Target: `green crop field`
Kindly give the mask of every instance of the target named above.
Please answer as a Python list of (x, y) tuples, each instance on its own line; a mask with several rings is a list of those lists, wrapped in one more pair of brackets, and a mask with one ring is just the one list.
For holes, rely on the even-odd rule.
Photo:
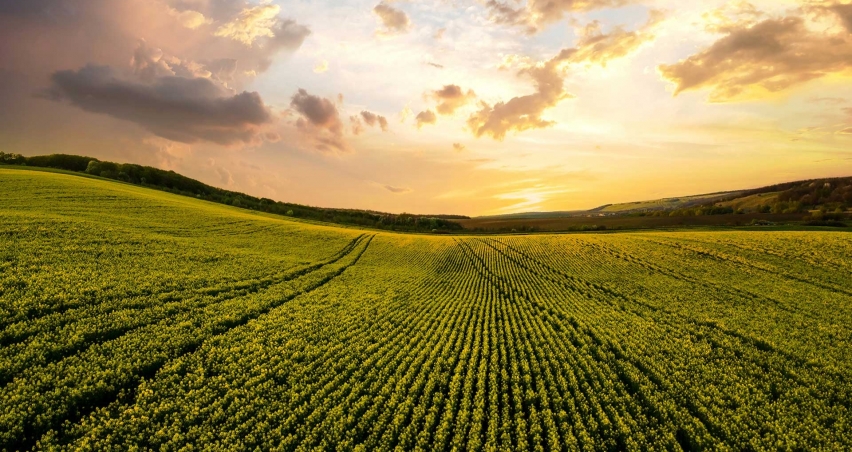
[(0, 169), (0, 450), (548, 450), (849, 450), (852, 446), (852, 238), (848, 232), (723, 231), (469, 237), (398, 234), (309, 224), (108, 181), (44, 172)]

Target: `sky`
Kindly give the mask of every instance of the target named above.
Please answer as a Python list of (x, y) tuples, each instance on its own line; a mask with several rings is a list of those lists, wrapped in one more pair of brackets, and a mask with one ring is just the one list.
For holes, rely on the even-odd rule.
[(519, 212), (588, 209), (604, 204), (740, 189), (809, 178), (852, 175), (852, 4), (847, 0), (434, 0), (423, 1), (127, 0), (0, 0), (0, 151), (30, 155), (70, 153), (173, 170), (212, 185), (282, 201), (326, 207), (370, 209), (398, 213), (488, 215)]

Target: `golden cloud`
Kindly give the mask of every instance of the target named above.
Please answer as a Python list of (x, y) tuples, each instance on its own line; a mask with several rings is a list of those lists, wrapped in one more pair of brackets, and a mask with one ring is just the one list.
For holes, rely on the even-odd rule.
[(426, 110), (419, 113), (415, 118), (417, 125), (418, 129), (427, 124), (435, 124), (437, 120), (437, 117), (434, 112), (430, 110)]
[[(832, 73), (841, 73), (852, 69), (852, 34), (847, 32), (815, 31), (808, 27), (805, 18), (798, 16), (762, 20), (752, 25), (747, 22), (732, 26), (725, 35), (707, 48), (675, 64), (658, 66), (658, 71), (663, 78), (675, 85), (674, 95), (691, 90), (710, 89), (710, 102), (725, 102), (769, 92), (778, 92)], [(845, 7), (850, 5), (837, 5), (832, 10), (837, 11), (837, 7)]]
[(411, 193), (413, 190), (407, 187), (397, 187), (389, 185), (384, 185), (381, 187), (388, 191), (395, 194), (402, 194)]
[(285, 20), (279, 17), (280, 7), (274, 4), (263, 4), (257, 6), (243, 9), (237, 17), (219, 27), (213, 35), (220, 37), (226, 37), (244, 44), (249, 47), (255, 46), (274, 50), (280, 48), (298, 48), (310, 32), (306, 27), (297, 24), (291, 20)]
[(704, 27), (706, 31), (714, 33), (727, 33), (739, 28), (743, 28), (752, 25), (765, 16), (763, 12), (758, 10), (754, 5), (746, 1), (738, 1), (729, 3), (701, 15), (705, 23)]
[[(652, 10), (648, 23), (638, 31), (627, 31), (619, 26), (609, 33), (601, 33), (599, 22), (593, 22), (582, 30), (576, 47), (562, 50), (559, 54), (546, 62), (533, 65), (523, 65), (519, 74), (531, 76), (536, 86), (536, 92), (532, 94), (513, 98), (506, 102), (499, 102), (492, 106), (484, 102), (480, 103), (481, 109), (468, 118), (467, 126), (476, 137), (490, 136), (496, 140), (502, 140), (509, 131), (517, 132), (548, 127), (555, 123), (542, 118), (543, 113), (565, 99), (575, 97), (564, 90), (563, 81), (567, 64), (596, 64), (605, 66), (608, 61), (627, 56), (654, 38), (653, 28), (662, 18), (662, 14)], [(512, 57), (506, 64), (523, 61)]]
[(250, 46), (260, 37), (274, 37), (273, 28), (277, 22), (280, 9), (279, 5), (269, 4), (265, 4), (250, 8), (246, 8), (235, 18), (231, 21), (220, 26), (215, 32), (215, 36), (223, 37), (227, 37)]
[(402, 33), (408, 31), (411, 25), (408, 15), (403, 11), (392, 7), (384, 2), (382, 2), (374, 7), (373, 12), (378, 16), (385, 28), (385, 30), (381, 33), (385, 34)]
[(838, 15), (846, 29), (852, 34), (852, 4), (837, 4), (830, 7), (833, 12)]
[(329, 64), (328, 61), (323, 60), (314, 67), (313, 72), (318, 74), (327, 72), (329, 68)]
[(212, 19), (207, 18), (200, 12), (192, 10), (179, 11), (171, 7), (167, 7), (168, 13), (176, 18), (181, 25), (192, 30), (196, 29), (204, 25), (208, 25), (212, 23)]
[(457, 85), (446, 85), (442, 88), (431, 92), (428, 96), (438, 102), (436, 109), (437, 113), (443, 115), (451, 115), (459, 108), (463, 107), (476, 98), (475, 93), (471, 90), (465, 91)]
[(533, 34), (541, 30), (547, 25), (560, 21), (568, 14), (588, 12), (601, 9), (621, 7), (638, 2), (638, 0), (528, 0), (525, 5), (514, 7), (506, 3), (495, 0), (489, 0), (484, 4), (489, 11), (491, 21), (497, 23), (523, 27), (528, 34)]
[(663, 13), (652, 9), (648, 22), (639, 30), (628, 31), (621, 27), (617, 27), (609, 33), (602, 33), (600, 21), (594, 21), (582, 29), (579, 34), (580, 38), (576, 47), (576, 52), (570, 59), (574, 62), (594, 63), (605, 67), (608, 61), (625, 57), (634, 52), (644, 44), (653, 40), (655, 36), (650, 30), (664, 18)]

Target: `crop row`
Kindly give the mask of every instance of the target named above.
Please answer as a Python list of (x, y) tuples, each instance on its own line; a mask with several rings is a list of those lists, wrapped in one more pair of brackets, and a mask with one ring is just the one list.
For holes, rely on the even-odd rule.
[[(777, 303), (740, 293), (685, 265), (675, 266), (656, 256), (631, 254), (639, 248), (666, 254), (666, 248), (652, 237), (613, 239), (562, 237), (457, 239), (378, 236), (360, 260), (330, 282), (303, 294), (172, 359), (141, 380), (131, 396), (115, 398), (41, 437), (42, 445), (94, 450), (140, 447), (178, 449), (188, 444), (206, 444), (210, 447), (273, 450), (519, 450), (776, 449), (841, 448), (848, 446), (850, 383), (842, 372), (801, 355), (796, 347), (776, 345), (757, 334), (729, 326), (701, 307), (705, 303), (744, 303), (778, 310)], [(661, 284), (670, 284), (695, 298), (689, 299), (661, 291)]]

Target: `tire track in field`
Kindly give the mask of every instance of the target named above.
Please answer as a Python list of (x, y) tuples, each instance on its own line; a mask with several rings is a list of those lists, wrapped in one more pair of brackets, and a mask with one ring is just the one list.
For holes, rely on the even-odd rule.
[[(655, 398), (638, 389), (630, 379), (626, 379), (619, 367), (626, 364), (641, 372), (656, 389), (657, 393), (673, 395), (675, 390), (671, 383), (666, 380), (657, 369), (649, 368), (646, 364), (621, 351), (617, 344), (610, 339), (600, 335), (592, 328), (583, 326), (572, 317), (568, 317), (568, 322), (576, 334), (590, 338), (593, 345), (591, 356), (600, 359), (601, 353), (594, 350), (609, 350), (618, 360), (614, 363), (605, 362), (605, 367), (623, 384), (626, 391), (635, 397), (647, 402)], [(584, 298), (594, 301), (603, 302), (618, 311), (626, 312), (653, 323), (659, 322), (676, 331), (686, 322), (674, 322), (671, 318), (683, 318), (677, 315), (625, 296), (614, 290), (564, 273), (533, 259), (546, 268), (579, 283), (602, 291), (605, 297), (591, 295), (571, 286), (567, 286), (562, 282), (539, 272), (535, 273), (558, 287), (567, 288)], [(689, 398), (682, 398), (678, 404), (683, 409), (695, 420), (699, 422), (703, 428), (715, 441), (730, 444), (731, 440), (720, 426), (705, 414), (699, 405)], [(668, 422), (673, 422), (678, 416), (677, 412), (657, 411), (660, 407), (643, 405), (650, 409), (648, 413)], [(510, 261), (529, 271), (530, 267), (488, 243), (483, 242)], [(530, 297), (520, 292), (527, 303), (542, 310), (541, 314), (547, 317), (550, 312), (558, 312), (532, 301)], [(664, 315), (668, 320), (664, 318), (647, 317), (647, 313), (630, 306), (635, 303), (650, 310)], [(739, 334), (722, 330), (723, 333), (730, 333), (742, 343), (753, 346), (755, 340)], [(619, 304), (607, 299), (606, 295), (626, 303)], [(769, 345), (761, 343), (756, 347), (762, 351), (768, 351), (760, 345)], [(594, 400), (594, 394), (585, 394), (587, 399)], [(594, 380), (596, 374), (590, 374), (586, 377)], [(808, 383), (796, 379), (798, 384), (803, 385)], [(707, 327), (713, 325), (701, 325)]]
[[(623, 295), (611, 289), (591, 283), (591, 287), (602, 288), (607, 295), (627, 303), (621, 305), (594, 296), (594, 300), (603, 301), (618, 310), (623, 310), (651, 322), (660, 322), (676, 331), (691, 320), (680, 316)], [(698, 326), (710, 329), (734, 338), (747, 347), (752, 347), (764, 352), (776, 353), (804, 366), (809, 365), (799, 358), (777, 350), (767, 343), (747, 336), (737, 332), (727, 330), (712, 322), (695, 322)], [(723, 429), (716, 425), (712, 419), (706, 416), (702, 409), (690, 399), (681, 399), (680, 405), (688, 411), (692, 417), (700, 421), (704, 427), (713, 437), (726, 443), (730, 441)], [(659, 372), (648, 368), (644, 363), (622, 353), (617, 355), (619, 359), (629, 364), (646, 375), (651, 383), (658, 387), (661, 392), (669, 393), (672, 389), (671, 385), (659, 376)], [(599, 339), (593, 330), (586, 328), (582, 328), (577, 330), (594, 339), (598, 346), (606, 345), (611, 349), (616, 346), (611, 341)], [(648, 318), (646, 314), (632, 306), (645, 307), (652, 312), (663, 314), (662, 318)], [(783, 369), (779, 369), (789, 378), (794, 381), (800, 386), (805, 386), (809, 384)], [(513, 261), (526, 268), (523, 264), (504, 253), (500, 253), (508, 259)], [(616, 372), (623, 383), (628, 386), (629, 381), (621, 378), (621, 373)], [(544, 278), (558, 285), (558, 281), (546, 277)], [(673, 321), (673, 319), (683, 319), (679, 322)], [(840, 394), (840, 399), (846, 396)], [(755, 363), (760, 366), (763, 364)], [(571, 278), (577, 280), (580, 278)]]
[[(35, 315), (29, 317), (25, 320), (7, 323), (0, 319), (0, 326), (3, 330), (0, 334), (0, 347), (13, 344), (19, 342), (32, 334), (11, 335), (6, 331), (10, 327), (20, 323), (36, 322), (52, 315), (76, 315), (77, 311), (85, 313), (96, 311), (93, 315), (85, 317), (75, 317), (68, 321), (73, 322), (96, 315), (102, 315), (126, 309), (136, 309), (137, 306), (117, 306), (113, 309), (99, 309), (116, 299), (131, 297), (143, 297), (166, 296), (165, 302), (173, 301), (184, 292), (177, 288), (179, 282), (175, 282), (173, 285), (159, 290), (135, 294), (129, 293), (122, 293), (114, 294), (91, 305), (92, 299), (79, 299), (73, 303), (43, 309)], [(223, 281), (226, 284), (230, 284), (238, 286), (217, 291), (217, 286), (208, 285), (195, 288), (187, 292), (191, 294), (208, 295), (214, 295), (248, 289), (257, 286), (262, 289), (282, 281), (286, 281), (289, 275), (307, 269), (314, 269), (340, 258), (350, 250), (363, 238), (365, 234), (361, 234), (346, 244), (343, 248), (322, 261), (307, 266), (294, 271), (284, 272), (283, 278), (268, 277), (259, 279), (255, 278), (249, 278)], [(149, 305), (144, 300), (138, 303), (138, 308), (143, 308)], [(257, 284), (248, 284), (257, 280)]]
[[(802, 364), (808, 364), (804, 360), (777, 349), (765, 341), (726, 329), (713, 322), (697, 320), (665, 309), (624, 294), (606, 285), (585, 280), (557, 269), (519, 250), (504, 242), (497, 240), (501, 244), (528, 260), (536, 262), (543, 267), (560, 276), (601, 291), (605, 294), (626, 303), (622, 305), (607, 303), (618, 308), (624, 309), (645, 318), (641, 312), (629, 307), (631, 305), (638, 305), (648, 310), (681, 320), (681, 322), (665, 322), (671, 326), (681, 325), (685, 323), (692, 323), (715, 329), (736, 339), (740, 342), (754, 347), (762, 351), (782, 354), (785, 358), (796, 361)], [(519, 260), (505, 254), (504, 256), (521, 266), (525, 266)], [(671, 274), (663, 273), (675, 278), (678, 273), (671, 270)], [(646, 264), (652, 268), (657, 266), (643, 261), (641, 265)], [(700, 285), (701, 281), (694, 278), (688, 277)], [(572, 287), (571, 289), (583, 295), (583, 292)], [(559, 280), (548, 278), (555, 283), (559, 284)], [(659, 272), (668, 272), (668, 270), (660, 268)], [(663, 319), (653, 319), (659, 321)]]
[(681, 241), (697, 243), (706, 246), (719, 245), (752, 254), (760, 255), (765, 254), (777, 259), (786, 260), (795, 260), (805, 265), (817, 268), (822, 271), (829, 272), (845, 272), (850, 273), (852, 268), (845, 266), (839, 264), (833, 260), (820, 260), (808, 255), (777, 251), (771, 248), (767, 247), (763, 243), (757, 242), (758, 244), (751, 247), (739, 242), (729, 239), (710, 242), (692, 236), (690, 237), (678, 237)]
[[(357, 263), (366, 251), (375, 235), (371, 235), (368, 239), (359, 241), (364, 245), (352, 249), (334, 262), (354, 253), (354, 259), (312, 284), (268, 305), (258, 307), (254, 312), (244, 313), (236, 318), (215, 318), (207, 328), (212, 333), (202, 338), (192, 338), (172, 349), (139, 351), (141, 360), (152, 354), (156, 356), (148, 362), (135, 362), (131, 364), (130, 374), (117, 375), (112, 382), (103, 380), (93, 388), (88, 386), (79, 391), (75, 391), (67, 386), (49, 385), (45, 388), (29, 388), (25, 381), (16, 386), (23, 386), (36, 394), (53, 390), (50, 394), (60, 399), (49, 401), (47, 406), (32, 408), (31, 403), (22, 402), (19, 406), (8, 408), (0, 420), (0, 430), (18, 434), (10, 441), (0, 440), (0, 449), (23, 450), (33, 450), (41, 436), (53, 430), (63, 444), (75, 438), (63, 438), (66, 427), (74, 425), (95, 411), (117, 403), (125, 403), (134, 399), (141, 380), (154, 378), (157, 372), (171, 361), (194, 352), (207, 341), (223, 335), (236, 328), (267, 314), (274, 309), (297, 297), (311, 292), (323, 286)], [(19, 380), (15, 379), (3, 389), (3, 393)], [(107, 368), (103, 370), (109, 375), (116, 375)], [(61, 407), (52, 406), (49, 402), (61, 403)], [(86, 369), (86, 375), (91, 374), (91, 369)], [(41, 411), (42, 417), (37, 415)], [(176, 325), (180, 328), (185, 325)]]
[[(642, 267), (651, 272), (661, 274), (667, 276), (676, 280), (685, 282), (708, 289), (712, 291), (721, 292), (736, 299), (741, 299), (754, 301), (761, 300), (768, 302), (780, 310), (790, 314), (802, 313), (794, 310), (786, 306), (779, 300), (762, 294), (758, 294), (742, 288), (732, 289), (725, 285), (697, 278), (681, 272), (655, 264), (622, 250), (616, 250), (604, 244), (587, 242), (587, 246), (622, 261)], [(509, 245), (501, 242), (514, 251), (521, 253)]]
[[(573, 275), (569, 275), (534, 258), (499, 240), (495, 240), (513, 251), (561, 276), (577, 281), (603, 291), (607, 295), (622, 301), (621, 305), (607, 302), (617, 309), (622, 309), (644, 318), (643, 312), (632, 307), (635, 304), (652, 312), (661, 314), (669, 319), (657, 318), (651, 320), (664, 323), (674, 328), (687, 324), (692, 324), (712, 330), (734, 339), (744, 345), (752, 347), (762, 352), (777, 354), (786, 360), (796, 363), (798, 366), (808, 368), (818, 373), (828, 373), (840, 381), (846, 382), (848, 378), (844, 374), (830, 369), (822, 364), (809, 361), (803, 358), (780, 349), (765, 341), (724, 327), (713, 321), (707, 321), (691, 318), (621, 293), (616, 290), (601, 284), (586, 281)], [(787, 375), (801, 385), (809, 384), (791, 375)], [(558, 282), (549, 277), (548, 279), (558, 283)], [(582, 293), (571, 287), (575, 292)], [(507, 255), (507, 259), (513, 259)]]
[(664, 246), (680, 250), (719, 261), (734, 264), (734, 266), (752, 268), (771, 275), (795, 281), (825, 290), (842, 293), (852, 297), (852, 291), (841, 287), (792, 275), (778, 268), (767, 268), (752, 262), (745, 260), (735, 259), (723, 253), (708, 249), (704, 249), (700, 247), (690, 247), (674, 243), (670, 243), (663, 241), (657, 241), (645, 238), (641, 238), (646, 242)]
[[(509, 303), (519, 321), (528, 322), (533, 318), (540, 316), (547, 316), (551, 309), (541, 304), (529, 290), (534, 290), (525, 286), (520, 289), (514, 287), (509, 281), (506, 285), (499, 282), (507, 282), (489, 268), (488, 264), (467, 243), (460, 246), (469, 254), (468, 258), (480, 263), (482, 269), (478, 270), (482, 276), (499, 290), (505, 285), (516, 297), (504, 293), (504, 297)], [(572, 397), (576, 398), (576, 404), (570, 407), (585, 406), (589, 404), (600, 407), (596, 394), (596, 390), (599, 377), (587, 364), (576, 363), (566, 375), (562, 370), (554, 368), (554, 363), (548, 361), (545, 366), (552, 368), (554, 372), (579, 384), (572, 389)], [(577, 427), (580, 441), (588, 445), (601, 441), (615, 441), (606, 425), (612, 425), (612, 419), (602, 411), (586, 408)], [(582, 349), (587, 345), (591, 347), (592, 352), (581, 359), (597, 362), (614, 375), (616, 370), (597, 358), (601, 353), (593, 351), (605, 344), (594, 340), (587, 330), (581, 329), (579, 323), (572, 321), (562, 327), (574, 332), (577, 337), (585, 337), (577, 343), (576, 338), (571, 341), (573, 348)], [(568, 289), (581, 299), (596, 300), (590, 294), (546, 277), (538, 272), (534, 273), (554, 285), (557, 290)], [(539, 404), (523, 400), (517, 408), (526, 420)], [(518, 432), (518, 448), (531, 448), (529, 441), (533, 439), (530, 431)], [(651, 410), (647, 413), (655, 417), (661, 422), (671, 422), (671, 413), (664, 415), (659, 411), (655, 416)], [(522, 348), (528, 361), (539, 359), (525, 354), (532, 353), (529, 344)], [(517, 388), (522, 394), (532, 387)], [(515, 305), (519, 302), (525, 305), (524, 310)], [(534, 384), (547, 386), (547, 382), (541, 381)], [(523, 337), (517, 337), (516, 341), (524, 342)], [(703, 426), (705, 431), (712, 431), (707, 426)], [(515, 359), (523, 361), (522, 357), (516, 356)], [(696, 421), (701, 421), (695, 416), (691, 416)], [(593, 439), (589, 434), (593, 435), (598, 439)], [(540, 411), (545, 407), (539, 406)]]
[[(281, 278), (269, 278), (250, 290), (240, 289), (218, 292), (213, 299), (202, 299), (196, 303), (192, 303), (187, 306), (181, 306), (183, 300), (152, 307), (143, 308), (143, 312), (137, 313), (131, 321), (137, 321), (124, 326), (107, 329), (101, 328), (96, 325), (93, 331), (81, 335), (77, 328), (71, 334), (79, 335), (79, 340), (65, 344), (61, 347), (49, 348), (25, 349), (18, 353), (3, 357), (5, 362), (0, 362), (0, 388), (4, 387), (25, 369), (45, 365), (84, 351), (95, 345), (117, 339), (124, 335), (182, 313), (203, 309), (214, 303), (220, 303), (261, 292), (272, 286), (290, 281), (309, 274), (326, 265), (332, 264), (343, 258), (354, 249), (363, 238), (364, 233), (351, 241), (343, 248), (326, 260), (287, 272)], [(31, 343), (43, 344), (47, 347), (53, 345), (50, 336), (58, 333), (55, 331), (33, 332)], [(117, 309), (112, 313), (127, 312), (133, 313), (135, 309)], [(153, 311), (155, 315), (143, 319), (144, 311)], [(73, 324), (92, 317), (77, 319), (69, 319), (68, 323)], [(6, 347), (25, 342), (25, 338)], [(195, 292), (207, 290), (200, 289)], [(3, 353), (9, 350), (3, 349)]]
[[(490, 269), (485, 261), (466, 243), (456, 242), (469, 254), (469, 258), (479, 263), (475, 268), (486, 280), (496, 288), (505, 299), (513, 300), (504, 287), (515, 294), (533, 310), (538, 309), (545, 313), (549, 312), (547, 308), (536, 301), (524, 290), (520, 290), (509, 284), (500, 284), (505, 280)], [(724, 431), (705, 415), (693, 404), (688, 400), (683, 404), (678, 405), (689, 413), (715, 441), (723, 443), (730, 443)], [(620, 359), (622, 363), (626, 363), (645, 374), (648, 381), (654, 384), (658, 392), (666, 394), (671, 393), (670, 384), (658, 375), (658, 372), (648, 368), (641, 361), (637, 361), (627, 355), (622, 354)], [(526, 270), (538, 275), (560, 287), (567, 288), (581, 297), (595, 301), (602, 301), (618, 310), (626, 310), (623, 306), (598, 298), (562, 282), (530, 270), (526, 266), (518, 265)], [(614, 347), (611, 341), (599, 339), (592, 329), (580, 327), (578, 321), (569, 322), (576, 334), (589, 338), (596, 347)], [(659, 421), (672, 422), (677, 413), (669, 412), (656, 412), (660, 407), (649, 407), (648, 415), (656, 415)], [(598, 288), (608, 295), (622, 297), (617, 293), (595, 283), (586, 282), (580, 278), (564, 275), (576, 282), (584, 283), (589, 287)], [(625, 387), (628, 392), (633, 393), (621, 377), (616, 366), (610, 366), (610, 363), (604, 363), (604, 367), (610, 371)], [(588, 401), (596, 400), (593, 393), (585, 394), (594, 387), (590, 386), (582, 390)], [(517, 264), (518, 260), (496, 249), (500, 255)], [(524, 403), (523, 409), (525, 416), (529, 417), (531, 408)], [(590, 382), (597, 377), (591, 373), (583, 377)], [(654, 323), (655, 319), (648, 319), (640, 314), (632, 312), (642, 318)], [(654, 398), (641, 393), (644, 400), (651, 400)], [(603, 435), (603, 431), (595, 431), (599, 435)], [(602, 436), (598, 439), (609, 439)], [(591, 357), (600, 355), (593, 353)]]

